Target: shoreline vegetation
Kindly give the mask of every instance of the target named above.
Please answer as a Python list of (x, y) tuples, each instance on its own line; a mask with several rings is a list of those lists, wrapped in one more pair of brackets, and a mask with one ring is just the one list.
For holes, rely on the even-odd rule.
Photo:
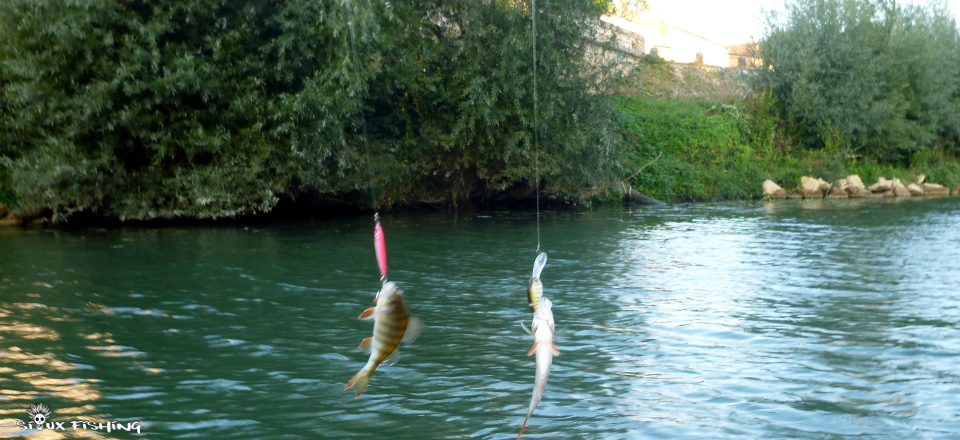
[(788, 1), (783, 16), (768, 16), (757, 69), (717, 68), (669, 63), (651, 54), (630, 63), (626, 76), (622, 65), (599, 63), (585, 40), (608, 3), (561, 0), (538, 6), (538, 114), (534, 114), (528, 6), (525, 2), (421, 1), (367, 8), (343, 8), (302, 0), (272, 6), (249, 1), (215, 5), (197, 0), (128, 4), (102, 2), (93, 7), (65, 6), (53, 0), (31, 0), (0, 3), (0, 224), (181, 222), (317, 216), (378, 210), (531, 208), (538, 193), (546, 204), (580, 209), (620, 203), (646, 204), (770, 198), (762, 190), (767, 179), (801, 195), (811, 175), (835, 189), (850, 184), (850, 175), (872, 182), (934, 182), (960, 192), (960, 36), (955, 22), (940, 5), (886, 8), (881, 0)]

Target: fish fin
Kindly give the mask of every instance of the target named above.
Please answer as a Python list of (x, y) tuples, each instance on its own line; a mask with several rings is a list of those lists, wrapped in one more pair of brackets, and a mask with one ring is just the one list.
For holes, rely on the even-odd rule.
[(533, 354), (539, 343), (538, 341), (535, 341), (533, 345), (529, 351), (528, 350), (527, 356), (529, 356)]
[(530, 329), (525, 326), (522, 320), (518, 322), (519, 323), (523, 330), (527, 333), (531, 335), (534, 333), (530, 330)]
[(532, 274), (532, 278), (540, 278), (540, 274), (542, 271), (547, 261), (547, 254), (542, 252), (537, 257), (534, 264)]
[(399, 362), (400, 358), (399, 350), (396, 350), (382, 362), (382, 365), (388, 366), (388, 367), (393, 365)]
[(524, 431), (531, 415), (532, 414), (532, 410), (528, 412), (524, 421), (518, 434), (518, 440), (521, 438), (522, 434)]
[(371, 349), (371, 345), (373, 337), (372, 336), (366, 338), (362, 340), (358, 347), (364, 349), (368, 352), (370, 352), (372, 348)]
[(551, 342), (551, 344), (554, 355), (560, 355), (561, 352), (559, 350), (555, 343)]
[(343, 390), (347, 390), (356, 387), (357, 389), (356, 393), (356, 397), (358, 397), (362, 394), (368, 383), (372, 374), (372, 371), (368, 372), (367, 368), (363, 368), (355, 375), (348, 382)]
[(372, 307), (365, 310), (365, 311), (361, 313), (358, 319), (364, 320), (368, 320), (373, 318), (375, 311), (375, 307)]
[(407, 345), (411, 344), (418, 338), (421, 333), (423, 329), (423, 325), (422, 321), (418, 318), (414, 317), (410, 317), (405, 331), (403, 336), (401, 340), (401, 345)]

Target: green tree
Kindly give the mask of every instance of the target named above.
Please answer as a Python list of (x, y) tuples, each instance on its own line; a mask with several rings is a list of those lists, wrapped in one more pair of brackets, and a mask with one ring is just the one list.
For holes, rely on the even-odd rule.
[[(428, 19), (403, 29), (401, 48), (384, 54), (386, 64), (392, 67), (376, 81), (371, 116), (378, 120), (377, 128), (400, 133), (396, 149), (402, 162), (408, 166), (406, 184), (423, 193), (466, 201), (483, 201), (512, 186), (531, 185), (539, 172), (552, 194), (569, 195), (608, 180), (618, 163), (618, 140), (612, 128), (614, 111), (603, 91), (605, 87), (600, 79), (608, 67), (591, 64), (588, 43), (605, 8), (603, 2), (554, 1), (537, 3), (537, 90), (538, 116), (534, 122), (534, 93), (531, 2), (454, 0), (427, 0), (412, 3), (413, 15)], [(535, 122), (539, 139), (536, 143), (533, 135)]]
[(12, 0), (0, 2), (0, 155), (20, 211), (30, 214), (48, 211), (58, 220), (82, 210), (125, 219), (211, 218), (269, 211), (283, 198), (312, 197), (334, 198), (361, 206), (383, 205), (439, 193), (448, 198), (481, 200), (514, 185), (528, 185), (533, 177), (534, 152), (541, 154), (541, 173), (556, 192), (571, 192), (604, 179), (616, 162), (616, 138), (612, 136), (610, 111), (597, 78), (584, 62), (585, 39), (602, 10), (602, 3), (555, 1), (538, 5), (540, 144), (532, 143), (529, 4), (510, 1), (319, 2), (311, 0), (264, 1)]
[(901, 6), (895, 2), (880, 0), (813, 0), (787, 2), (785, 15), (768, 15), (766, 34), (759, 48), (763, 64), (758, 76), (758, 89), (771, 91), (777, 101), (780, 115), (804, 147), (835, 149), (846, 157), (863, 156), (887, 162), (905, 162), (914, 151), (942, 146), (956, 146), (958, 141), (956, 104), (960, 93), (958, 29), (941, 2), (928, 7)]
[[(56, 219), (84, 209), (122, 218), (217, 217), (269, 210), (303, 173), (290, 172), (298, 158), (313, 161), (313, 173), (334, 174), (353, 165), (343, 145), (349, 123), (346, 116), (359, 106), (359, 101), (324, 102), (300, 112), (298, 106), (326, 88), (349, 94), (364, 83), (355, 70), (343, 69), (343, 37), (350, 22), (344, 11), (321, 2), (291, 1), (280, 4), (254, 1), (218, 2), (197, 1), (171, 2), (89, 0), (73, 2), (12, 0), (0, 6), (0, 51), (3, 55), (0, 71), (0, 107), (4, 111), (0, 139), (5, 145), (11, 184), (24, 212), (51, 209)], [(294, 140), (300, 130), (290, 128), (302, 120), (331, 124), (326, 144), (311, 145), (309, 154)], [(332, 169), (318, 170), (318, 161)]]

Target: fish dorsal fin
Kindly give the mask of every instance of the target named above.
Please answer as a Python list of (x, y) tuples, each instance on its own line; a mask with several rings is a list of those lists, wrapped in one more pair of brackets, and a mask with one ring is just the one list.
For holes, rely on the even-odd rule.
[(418, 318), (414, 317), (410, 317), (408, 321), (406, 329), (403, 336), (401, 340), (401, 344), (406, 345), (412, 344), (419, 336), (422, 332), (423, 328), (422, 320)]
[(542, 271), (547, 261), (547, 255), (544, 251), (537, 256), (534, 264), (532, 274), (532, 278), (539, 279)]

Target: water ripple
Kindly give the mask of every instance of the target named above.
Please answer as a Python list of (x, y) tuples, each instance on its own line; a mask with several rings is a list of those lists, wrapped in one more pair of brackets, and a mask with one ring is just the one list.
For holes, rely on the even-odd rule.
[[(527, 409), (534, 381), (534, 359), (525, 355), (532, 341), (517, 323), (531, 320), (524, 293), (533, 258), (535, 215), (511, 213), (476, 216), (390, 215), (383, 218), (390, 251), (390, 276), (405, 292), (412, 313), (425, 321), (425, 331), (413, 345), (402, 347), (399, 364), (379, 367), (361, 398), (342, 388), (368, 357), (356, 344), (372, 333), (372, 323), (358, 320), (380, 284), (370, 243), (370, 219), (351, 218), (284, 225), (56, 232), (32, 232), (0, 242), (11, 263), (0, 266), (0, 377), (5, 411), (0, 434), (7, 435), (30, 403), (45, 401), (58, 419), (140, 420), (148, 438), (394, 438), (398, 439), (515, 438)], [(960, 437), (960, 326), (960, 230), (960, 204), (957, 199), (741, 203), (667, 206), (638, 211), (543, 212), (542, 241), (551, 258), (542, 275), (546, 294), (553, 301), (559, 349), (544, 397), (524, 433), (532, 438), (651, 439), (781, 438), (786, 439), (947, 439)]]

